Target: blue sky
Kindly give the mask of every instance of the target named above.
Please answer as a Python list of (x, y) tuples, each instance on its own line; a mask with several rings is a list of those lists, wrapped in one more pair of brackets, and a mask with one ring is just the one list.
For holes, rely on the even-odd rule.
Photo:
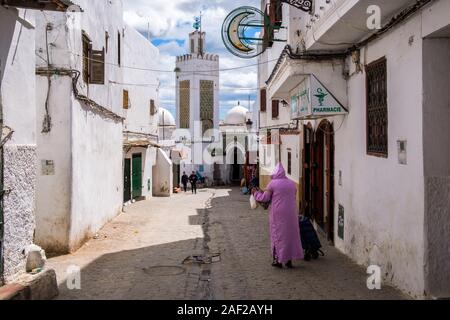
[[(170, 0), (124, 0), (126, 22), (147, 36), (149, 31), (152, 43), (160, 49), (160, 59), (159, 64), (163, 70), (175, 70), (175, 57), (187, 52), (186, 43), (189, 33), (193, 31), (194, 17), (199, 15), (199, 11), (203, 11), (203, 29), (206, 33), (206, 48), (208, 52), (220, 55), (221, 69), (243, 66), (254, 64), (255, 60), (240, 59), (229, 53), (222, 43), (221, 32), (222, 23), (226, 16), (234, 9), (240, 6), (259, 6), (260, 0)], [(252, 106), (256, 98), (257, 74), (256, 67), (233, 71), (221, 72), (221, 88), (220, 101), (221, 119), (223, 119), (227, 111), (237, 105), (239, 100), (243, 106), (247, 107), (249, 98)], [(175, 114), (175, 74), (160, 74), (161, 83), (160, 98), (162, 108), (166, 108)], [(150, 22), (150, 30), (148, 26)]]

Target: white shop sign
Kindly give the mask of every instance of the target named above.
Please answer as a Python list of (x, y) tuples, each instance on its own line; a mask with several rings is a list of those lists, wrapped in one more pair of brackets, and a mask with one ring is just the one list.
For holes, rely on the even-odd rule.
[(291, 94), (291, 105), (292, 119), (296, 120), (300, 119), (313, 119), (348, 114), (348, 110), (340, 103), (326, 87), (322, 85), (318, 79), (313, 75), (307, 75), (304, 79)]

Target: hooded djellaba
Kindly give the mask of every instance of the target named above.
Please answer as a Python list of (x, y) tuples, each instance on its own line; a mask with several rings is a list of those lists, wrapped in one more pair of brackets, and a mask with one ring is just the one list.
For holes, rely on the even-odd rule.
[(272, 251), (274, 261), (273, 264), (274, 267), (282, 268), (284, 263), (288, 268), (292, 268), (292, 261), (304, 259), (304, 255), (301, 242), (300, 231), (298, 221), (298, 211), (296, 203), (296, 198), (297, 192), (295, 184), (287, 178), (286, 173), (281, 163), (275, 168), (272, 176), (272, 180), (268, 186), (266, 192), (256, 191), (253, 193), (257, 202), (271, 202), (269, 219), (270, 223), (270, 232)]

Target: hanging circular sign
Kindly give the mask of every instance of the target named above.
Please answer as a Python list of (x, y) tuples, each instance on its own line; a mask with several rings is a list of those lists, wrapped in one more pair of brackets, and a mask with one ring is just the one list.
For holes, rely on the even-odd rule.
[(253, 7), (240, 7), (231, 12), (226, 18), (223, 24), (222, 33), (223, 42), (228, 50), (235, 55), (241, 58), (253, 58), (263, 53), (265, 49), (263, 36), (265, 32), (266, 28), (270, 26), (270, 22), (268, 16), (258, 9)]

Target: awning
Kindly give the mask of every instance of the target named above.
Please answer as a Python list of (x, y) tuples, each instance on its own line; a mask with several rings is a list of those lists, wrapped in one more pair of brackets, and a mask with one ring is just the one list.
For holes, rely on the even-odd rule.
[(153, 147), (157, 148), (161, 148), (162, 147), (158, 144), (154, 142), (144, 139), (140, 140), (125, 140), (123, 144), (124, 148), (140, 147), (145, 148)]
[(343, 77), (344, 67), (344, 61), (341, 59), (332, 59), (325, 61), (294, 60), (286, 57), (271, 77), (268, 83), (267, 92), (271, 100), (284, 100), (290, 105), (292, 113), (291, 120), (313, 119), (345, 114), (349, 113), (346, 107), (348, 102), (347, 87), (347, 80)]
[(3, 6), (9, 6), (19, 8), (31, 9), (42, 10), (55, 11), (59, 11), (63, 12), (68, 10), (72, 6), (76, 6), (79, 11), (83, 11), (70, 0), (0, 0), (0, 4)]

